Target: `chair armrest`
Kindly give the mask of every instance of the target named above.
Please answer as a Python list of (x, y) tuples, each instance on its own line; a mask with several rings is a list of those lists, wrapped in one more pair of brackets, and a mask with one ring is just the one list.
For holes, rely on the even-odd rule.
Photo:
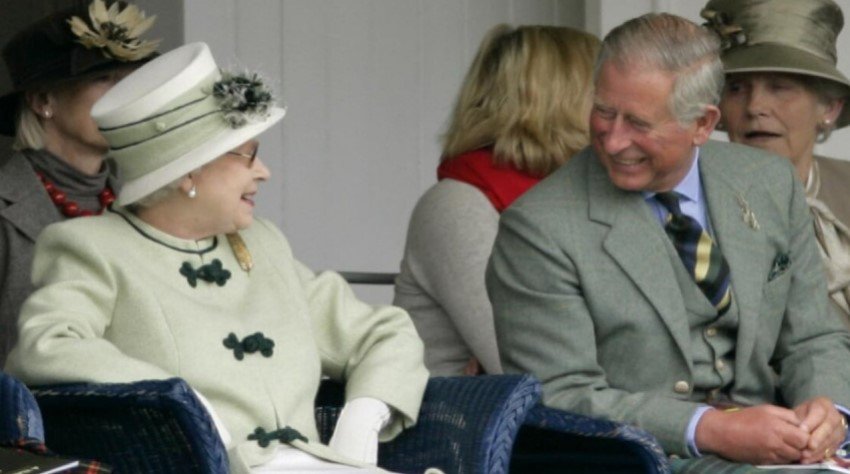
[(13, 443), (19, 441), (33, 441), (44, 442), (44, 435), (41, 411), (34, 397), (24, 384), (11, 375), (0, 371), (0, 443)]
[(382, 443), (379, 448), (379, 465), (386, 469), (399, 472), (422, 472), (429, 467), (439, 468), (448, 473), (477, 473), (496, 474), (507, 473), (512, 449), (517, 432), (529, 410), (540, 398), (541, 390), (539, 382), (530, 375), (496, 375), (471, 377), (437, 377), (429, 379), (417, 423), (414, 427), (406, 430), (389, 443)]
[(642, 429), (632, 425), (594, 418), (551, 408), (538, 404), (530, 410), (518, 437), (512, 461), (512, 470), (519, 472), (543, 472), (549, 466), (569, 466), (582, 472), (635, 473), (668, 474), (670, 470), (666, 455), (654, 436)]
[(142, 381), (128, 384), (72, 384), (31, 388), (43, 415), (46, 444), (54, 451), (60, 454), (99, 460), (108, 463), (119, 473), (181, 472), (219, 474), (228, 472), (227, 453), (209, 414), (186, 383), (180, 379)]

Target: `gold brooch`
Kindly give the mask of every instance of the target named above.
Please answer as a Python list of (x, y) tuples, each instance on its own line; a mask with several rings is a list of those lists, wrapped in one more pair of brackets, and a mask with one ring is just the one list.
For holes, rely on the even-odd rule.
[(736, 197), (738, 203), (741, 208), (743, 221), (751, 228), (754, 230), (759, 230), (760, 226), (758, 222), (754, 213), (749, 206), (746, 200), (739, 194)]

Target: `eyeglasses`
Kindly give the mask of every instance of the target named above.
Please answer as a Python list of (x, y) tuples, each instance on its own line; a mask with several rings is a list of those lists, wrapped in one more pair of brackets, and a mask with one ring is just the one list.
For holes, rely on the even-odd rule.
[(252, 167), (256, 159), (259, 147), (260, 146), (256, 146), (251, 154), (247, 154), (235, 151), (228, 151), (227, 154), (230, 154), (243, 157), (245, 158), (249, 158), (248, 167)]

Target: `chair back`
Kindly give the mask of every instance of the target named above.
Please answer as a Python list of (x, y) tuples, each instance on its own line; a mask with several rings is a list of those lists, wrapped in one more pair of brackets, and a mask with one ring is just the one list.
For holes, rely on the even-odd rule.
[(44, 442), (44, 432), (41, 411), (32, 394), (23, 383), (7, 373), (0, 372), (0, 443), (7, 444), (14, 444), (21, 441), (31, 441)]

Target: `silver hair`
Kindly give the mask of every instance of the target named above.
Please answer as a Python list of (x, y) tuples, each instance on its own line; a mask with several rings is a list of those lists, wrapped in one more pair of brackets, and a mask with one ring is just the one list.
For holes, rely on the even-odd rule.
[(131, 212), (136, 213), (141, 209), (151, 207), (166, 198), (172, 194), (180, 191), (180, 184), (185, 177), (186, 176), (181, 176), (181, 177), (169, 183), (150, 194), (126, 206)]
[(130, 211), (135, 213), (139, 211), (140, 209), (150, 207), (166, 198), (172, 194), (180, 191), (180, 186), (184, 178), (187, 176), (199, 174), (203, 169), (205, 165), (192, 170), (173, 181), (165, 185), (148, 195), (126, 206)]
[(714, 33), (686, 19), (666, 13), (651, 13), (630, 20), (615, 28), (605, 37), (595, 65), (594, 79), (598, 78), (602, 65), (608, 61), (627, 66), (653, 67), (676, 75), (668, 104), (669, 110), (681, 124), (688, 124), (704, 114), (706, 106), (719, 104), (724, 82), (723, 66), (720, 57), (720, 41)]
[[(844, 107), (850, 106), (847, 102), (848, 96), (848, 87), (836, 81), (824, 78), (804, 75), (797, 75), (796, 78), (800, 80), (804, 87), (812, 93), (822, 105), (829, 106), (836, 102), (843, 100), (845, 101)], [(823, 143), (828, 140), (836, 126), (836, 122), (821, 122), (816, 125), (817, 131), (817, 143)], [(841, 119), (841, 113), (837, 119)]]

